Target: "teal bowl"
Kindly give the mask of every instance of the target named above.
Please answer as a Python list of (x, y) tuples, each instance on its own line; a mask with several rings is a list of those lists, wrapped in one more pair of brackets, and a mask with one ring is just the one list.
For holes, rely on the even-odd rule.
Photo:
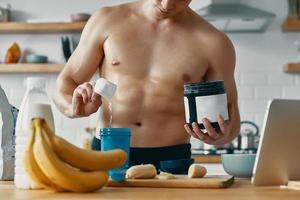
[(35, 55), (31, 54), (33, 55), (28, 55), (27, 58), (26, 57), (28, 63), (47, 63), (48, 61), (48, 57), (43, 55)]
[(255, 162), (256, 154), (223, 154), (222, 156), (221, 154), (221, 158), (224, 169), (229, 175), (240, 178), (250, 178), (252, 177), (254, 164)]

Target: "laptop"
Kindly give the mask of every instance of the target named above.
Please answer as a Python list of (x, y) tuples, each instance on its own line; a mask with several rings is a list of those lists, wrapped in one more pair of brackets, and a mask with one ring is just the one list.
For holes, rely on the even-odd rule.
[(252, 183), (257, 186), (278, 185), (286, 185), (290, 181), (300, 181), (300, 100), (274, 99), (268, 103), (267, 111), (265, 115), (263, 127), (253, 171)]

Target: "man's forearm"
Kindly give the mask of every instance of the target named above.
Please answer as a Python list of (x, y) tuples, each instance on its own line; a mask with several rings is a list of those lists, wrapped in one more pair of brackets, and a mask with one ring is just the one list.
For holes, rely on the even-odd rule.
[(227, 142), (230, 142), (239, 134), (240, 130), (240, 117), (238, 107), (234, 105), (229, 105), (230, 119), (232, 122), (232, 129), (231, 134), (230, 141)]
[(54, 94), (53, 96), (53, 100), (57, 107), (60, 112), (61, 112), (68, 117), (72, 118), (76, 117), (75, 116), (72, 110), (72, 95), (66, 94), (63, 93), (57, 90)]

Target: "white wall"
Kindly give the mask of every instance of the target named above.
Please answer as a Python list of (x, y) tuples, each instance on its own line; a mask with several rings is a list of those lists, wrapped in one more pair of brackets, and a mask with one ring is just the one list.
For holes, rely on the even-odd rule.
[[(274, 13), (277, 15), (276, 19), (265, 33), (250, 33), (228, 34), (235, 46), (237, 56), (236, 77), (239, 95), (239, 102), (242, 120), (253, 120), (261, 126), (264, 112), (266, 108), (266, 104), (269, 99), (274, 97), (283, 98), (300, 98), (300, 75), (283, 74), (282, 67), (285, 63), (293, 61), (300, 61), (300, 54), (295, 49), (293, 45), (294, 41), (299, 39), (299, 33), (287, 33), (283, 34), (280, 29), (282, 22), (287, 15), (287, 3), (283, 0), (243, 0), (242, 2)], [(15, 20), (22, 21), (29, 19), (51, 19), (55, 20), (59, 19), (68, 20), (71, 13), (76, 12), (89, 12), (91, 13), (99, 7), (111, 5), (123, 2), (128, 2), (131, 0), (50, 0), (0, 0), (0, 2), (9, 2), (12, 6)], [(49, 56), (50, 61), (59, 63), (63, 62), (63, 58), (60, 43), (60, 36), (66, 34), (0, 34), (0, 60), (3, 60), (7, 47), (14, 41), (18, 42), (24, 50), (36, 53), (45, 54)], [(74, 120), (68, 119), (58, 112), (54, 106), (56, 126), (60, 134), (77, 144), (84, 133), (84, 128), (88, 126), (94, 126), (96, 122), (96, 114), (88, 118)], [(33, 74), (18, 74), (12, 75), (0, 74), (0, 83), (6, 92), (12, 104), (19, 106), (24, 92), (23, 82), (24, 78)], [(211, 0), (192, 0), (191, 8), (196, 9), (208, 4)], [(54, 83), (57, 75), (50, 75), (38, 74), (49, 78), (48, 91), (53, 91)], [(73, 35), (79, 37), (78, 33)]]

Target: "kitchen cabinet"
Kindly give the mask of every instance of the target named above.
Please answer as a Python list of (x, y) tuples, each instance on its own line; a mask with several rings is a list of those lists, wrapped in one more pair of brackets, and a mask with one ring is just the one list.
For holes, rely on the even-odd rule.
[(266, 187), (256, 187), (250, 184), (250, 180), (244, 179), (236, 179), (234, 184), (230, 188), (224, 189), (181, 189), (171, 188), (173, 189), (165, 188), (129, 188), (105, 187), (97, 192), (95, 193), (56, 193), (51, 191), (41, 190), (20, 190), (16, 189), (12, 182), (0, 182), (0, 195), (1, 199), (8, 199), (12, 200), (17, 199), (57, 199), (55, 200), (69, 199), (128, 199), (132, 200), (137, 199), (182, 199), (197, 200), (201, 199), (212, 200), (227, 199), (234, 200), (238, 200), (242, 199), (247, 200), (268, 200), (266, 199), (279, 200), (285, 199), (294, 200), (300, 200), (300, 191), (282, 189), (278, 186)]
[(63, 69), (64, 65), (65, 64), (38, 64), (24, 63), (20, 63), (18, 64), (0, 64), (0, 73), (58, 73)]
[(87, 22), (68, 22), (38, 23), (15, 22), (2, 22), (4, 23), (0, 23), (0, 33), (48, 33), (69, 32), (81, 32), (86, 23)]

